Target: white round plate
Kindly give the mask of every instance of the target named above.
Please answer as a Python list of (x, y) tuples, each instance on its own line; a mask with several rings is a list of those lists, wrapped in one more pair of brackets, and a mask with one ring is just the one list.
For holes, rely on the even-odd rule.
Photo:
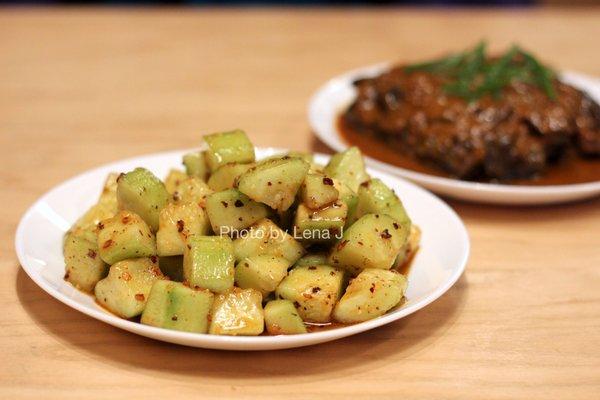
[[(370, 157), (366, 156), (366, 163), (394, 175), (406, 178), (441, 195), (463, 200), (486, 203), (519, 205), (556, 203), (579, 200), (600, 195), (600, 181), (577, 184), (546, 186), (506, 185), (470, 182), (430, 175), (394, 166)], [(336, 123), (339, 114), (352, 103), (356, 95), (352, 82), (360, 78), (377, 76), (390, 66), (385, 63), (351, 71), (334, 78), (327, 82), (314, 94), (309, 103), (308, 116), (311, 128), (321, 140), (336, 151), (343, 151), (349, 146), (340, 135)], [(561, 80), (587, 92), (595, 101), (600, 102), (600, 80), (572, 72), (562, 73)]]
[[(114, 316), (95, 303), (93, 298), (77, 290), (63, 279), (65, 267), (62, 252), (63, 236), (77, 218), (96, 202), (104, 181), (108, 173), (129, 171), (138, 166), (146, 167), (160, 177), (165, 177), (169, 169), (180, 164), (182, 155), (188, 151), (175, 151), (138, 157), (110, 164), (79, 175), (59, 185), (41, 197), (26, 213), (21, 220), (16, 235), (16, 251), (21, 265), (34, 282), (52, 296), (67, 305), (92, 317), (128, 331), (159, 340), (202, 348), (237, 350), (263, 350), (299, 347), (329, 341), (372, 329), (399, 319), (420, 309), (438, 298), (452, 286), (463, 272), (469, 253), (469, 238), (462, 222), (452, 209), (432, 194), (408, 182), (374, 170), (369, 170), (372, 176), (380, 178), (400, 195), (411, 217), (422, 230), (422, 243), (411, 267), (408, 279), (407, 301), (399, 308), (377, 319), (354, 325), (321, 332), (284, 336), (232, 337), (181, 332), (148, 326)], [(284, 152), (282, 149), (257, 149), (257, 156), (261, 158)], [(317, 154), (316, 161), (325, 163), (329, 157)]]

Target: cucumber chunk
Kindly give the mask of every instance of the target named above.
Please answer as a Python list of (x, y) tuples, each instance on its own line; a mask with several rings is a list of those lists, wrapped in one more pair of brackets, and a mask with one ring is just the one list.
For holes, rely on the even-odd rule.
[(161, 210), (159, 220), (159, 229), (156, 235), (157, 247), (158, 256), (166, 256), (183, 255), (186, 243), (186, 239), (191, 235), (207, 235), (210, 231), (210, 224), (206, 212), (196, 204), (192, 203), (187, 203), (183, 204), (169, 204)]
[(256, 255), (270, 255), (287, 259), (291, 264), (297, 261), (304, 253), (304, 249), (300, 243), (270, 220), (265, 218), (250, 227), (249, 230), (235, 239), (234, 244), (235, 257), (238, 262), (248, 257)]
[(264, 329), (264, 317), (262, 305), (262, 295), (257, 291), (253, 289), (240, 289), (236, 287), (232, 290), (219, 295), (215, 298), (211, 313), (211, 321), (209, 331), (210, 334), (226, 335), (260, 335)]
[(188, 175), (183, 171), (175, 169), (171, 169), (165, 180), (164, 184), (167, 191), (171, 196), (177, 191), (181, 183), (187, 179)]
[(287, 274), (287, 269), (290, 265), (289, 261), (283, 258), (266, 255), (256, 255), (244, 259), (237, 264), (235, 272), (235, 282), (238, 287), (243, 288), (251, 288), (259, 291), (265, 297), (274, 291)]
[(286, 211), (294, 202), (296, 194), (300, 188), (309, 168), (309, 164), (300, 158), (284, 157), (277, 159), (269, 159), (257, 164), (239, 177), (238, 182), (238, 189), (252, 199), (265, 204), (278, 211)]
[(226, 164), (235, 162), (238, 163), (251, 163), (255, 161), (255, 154), (254, 147), (244, 131), (240, 130), (235, 130), (229, 132), (217, 133), (205, 136), (204, 139), (208, 147), (206, 153), (206, 161), (211, 172), (215, 172), (220, 167)]
[(100, 256), (103, 261), (111, 265), (122, 260), (132, 258), (149, 257), (157, 254), (155, 238), (149, 227), (139, 215), (129, 211), (121, 211), (113, 217), (101, 222), (98, 227), (98, 251)]
[(293, 302), (303, 320), (309, 322), (325, 323), (330, 321), (332, 311), (341, 293), (344, 280), (344, 274), (341, 270), (325, 265), (316, 266), (298, 267), (291, 270), (288, 275), (280, 284), (276, 290), (276, 294), (279, 299), (286, 299)]
[(354, 217), (355, 215), (358, 202), (358, 195), (347, 185), (343, 183), (337, 179), (333, 179), (334, 183), (334, 187), (338, 190), (339, 194), (339, 199), (346, 204), (348, 209), (347, 214), (345, 228), (349, 227), (357, 218)]
[(366, 268), (390, 269), (395, 259), (406, 242), (408, 235), (408, 231), (404, 226), (399, 224), (389, 215), (366, 214), (345, 230), (343, 237), (332, 249), (329, 259), (331, 265), (349, 270), (354, 273)]
[(183, 275), (183, 256), (168, 256), (166, 257), (159, 257), (159, 266), (163, 274), (173, 281), (181, 282), (184, 280)]
[(314, 253), (312, 254), (308, 254), (299, 259), (294, 265), (294, 267), (309, 266), (324, 265), (328, 265), (328, 258), (327, 254), (323, 253)]
[(397, 222), (405, 227), (408, 231), (411, 225), (411, 221), (398, 196), (379, 179), (375, 178), (361, 184), (358, 190), (358, 202), (355, 215), (354, 217), (357, 219), (366, 214), (386, 214), (394, 218)]
[(340, 201), (332, 204), (329, 206), (319, 210), (311, 210), (303, 204), (298, 206), (294, 223), (294, 236), (309, 242), (325, 242), (339, 239), (346, 221), (347, 207), (345, 203)]
[(369, 179), (369, 176), (366, 171), (362, 155), (358, 147), (352, 147), (342, 152), (334, 154), (325, 168), (325, 174), (329, 176), (340, 180), (351, 188), (355, 192), (357, 192), (359, 185)]
[(255, 164), (251, 163), (245, 164), (233, 163), (229, 163), (218, 168), (210, 177), (207, 183), (212, 190), (216, 192), (236, 187), (237, 179)]
[(148, 170), (143, 168), (137, 168), (130, 172), (122, 175), (118, 179), (117, 194), (119, 209), (132, 211), (140, 216), (154, 232), (158, 230), (159, 218), (159, 211), (168, 203), (169, 195), (164, 184)]
[(194, 290), (180, 283), (163, 280), (154, 282), (141, 318), (141, 323), (152, 326), (188, 332), (204, 333), (208, 333), (208, 318), (213, 302), (214, 296), (209, 290)]
[(209, 171), (204, 152), (193, 152), (193, 153), (184, 154), (182, 162), (185, 167), (186, 173), (189, 176), (197, 177), (202, 180), (206, 180)]
[(97, 282), (104, 278), (108, 272), (108, 266), (101, 258), (98, 253), (97, 235), (94, 231), (75, 228), (67, 233), (64, 242), (64, 256), (66, 267), (65, 279), (77, 288), (86, 292), (92, 292)]
[(333, 179), (320, 174), (309, 173), (306, 176), (301, 189), (301, 195), (302, 201), (309, 209), (319, 209), (331, 204), (337, 200), (339, 196), (339, 192), (334, 186)]
[(213, 192), (204, 181), (197, 177), (189, 177), (181, 182), (179, 186), (172, 196), (173, 202), (177, 204), (194, 203), (204, 208), (205, 206), (207, 197)]
[(185, 249), (183, 269), (185, 279), (192, 288), (201, 288), (210, 290), (216, 293), (222, 293), (232, 288), (234, 283), (234, 262), (233, 245), (230, 238), (225, 236), (190, 236), (187, 241), (187, 245)]
[(165, 279), (159, 268), (155, 257), (152, 259), (148, 258), (130, 259), (119, 262), (111, 266), (107, 277), (99, 281), (95, 287), (95, 295), (98, 302), (107, 309), (115, 314), (124, 318), (131, 318), (141, 314), (144, 309), (149, 293), (154, 282), (158, 280)]
[(292, 302), (288, 300), (274, 300), (267, 303), (264, 309), (264, 315), (266, 328), (269, 334), (273, 335), (290, 334), (296, 334), (307, 333), (307, 330)]
[(403, 297), (407, 286), (406, 278), (401, 274), (393, 270), (371, 269), (365, 269), (355, 278), (350, 283), (341, 299), (340, 299), (333, 312), (333, 318), (337, 321), (343, 323), (358, 323), (378, 317), (384, 314), (399, 303)]
[(224, 191), (211, 194), (207, 199), (206, 204), (206, 209), (213, 231), (218, 235), (233, 235), (242, 229), (244, 229), (267, 216), (268, 212), (267, 208), (262, 204), (252, 200), (247, 196), (236, 189), (229, 189)]

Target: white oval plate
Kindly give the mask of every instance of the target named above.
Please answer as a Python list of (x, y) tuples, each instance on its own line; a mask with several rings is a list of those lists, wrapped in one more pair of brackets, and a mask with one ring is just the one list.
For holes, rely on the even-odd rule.
[[(463, 200), (495, 204), (510, 204), (519, 205), (556, 203), (579, 200), (600, 195), (600, 181), (578, 184), (546, 186), (531, 186), (479, 183), (434, 176), (394, 166), (367, 156), (366, 163), (388, 173), (406, 178), (441, 195)], [(337, 151), (344, 151), (349, 146), (340, 135), (335, 124), (340, 113), (351, 104), (356, 95), (352, 82), (359, 78), (376, 76), (389, 67), (389, 62), (351, 71), (334, 78), (327, 82), (314, 94), (309, 103), (308, 116), (311, 129), (326, 144)], [(568, 72), (562, 74), (562, 80), (587, 92), (595, 101), (600, 102), (600, 80), (576, 73)]]
[[(16, 251), (21, 265), (34, 282), (52, 296), (67, 305), (92, 317), (128, 331), (159, 340), (202, 348), (237, 350), (263, 350), (299, 347), (329, 341), (362, 332), (397, 320), (420, 309), (438, 298), (452, 286), (463, 272), (469, 253), (469, 239), (463, 223), (450, 207), (430, 193), (410, 183), (374, 170), (368, 170), (372, 176), (380, 178), (399, 193), (411, 217), (422, 230), (422, 244), (411, 266), (406, 302), (402, 307), (379, 318), (355, 325), (314, 333), (284, 336), (232, 337), (181, 332), (148, 326), (116, 317), (97, 305), (92, 297), (77, 290), (63, 279), (65, 267), (62, 252), (63, 235), (77, 218), (96, 202), (107, 173), (128, 171), (139, 166), (146, 167), (160, 177), (165, 177), (169, 169), (180, 165), (182, 155), (188, 150), (153, 154), (117, 162), (86, 172), (59, 185), (41, 197), (22, 217), (16, 233)], [(282, 149), (256, 149), (259, 158), (284, 152)], [(315, 159), (319, 162), (326, 162), (329, 157), (318, 154)]]

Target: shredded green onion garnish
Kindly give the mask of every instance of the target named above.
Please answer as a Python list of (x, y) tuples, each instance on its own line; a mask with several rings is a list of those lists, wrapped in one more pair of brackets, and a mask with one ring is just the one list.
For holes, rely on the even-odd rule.
[(529, 53), (514, 44), (506, 53), (496, 58), (488, 58), (486, 52), (487, 43), (483, 41), (472, 49), (428, 62), (409, 65), (403, 69), (408, 72), (423, 71), (449, 78), (449, 82), (444, 86), (444, 90), (451, 95), (460, 97), (468, 101), (474, 101), (486, 95), (490, 95), (497, 99), (500, 95), (503, 88), (512, 82), (517, 81), (523, 82), (537, 86), (552, 100), (556, 100), (556, 93), (552, 82), (556, 75), (551, 69), (545, 66)]

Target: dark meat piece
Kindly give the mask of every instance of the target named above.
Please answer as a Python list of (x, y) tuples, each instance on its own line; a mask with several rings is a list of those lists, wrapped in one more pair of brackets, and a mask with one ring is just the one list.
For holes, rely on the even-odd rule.
[(558, 97), (554, 101), (536, 86), (518, 82), (507, 85), (498, 99), (487, 96), (470, 103), (460, 98), (447, 95), (444, 90), (445, 81), (443, 77), (425, 72), (406, 73), (401, 66), (374, 78), (355, 82), (358, 93), (357, 98), (343, 116), (345, 122), (358, 131), (378, 136), (400, 151), (437, 165), (452, 175), (464, 179), (505, 180), (530, 178), (542, 173), (548, 164), (558, 159), (570, 147), (576, 147), (582, 155), (600, 156), (600, 107), (585, 94), (570, 86), (557, 81), (553, 83)]

